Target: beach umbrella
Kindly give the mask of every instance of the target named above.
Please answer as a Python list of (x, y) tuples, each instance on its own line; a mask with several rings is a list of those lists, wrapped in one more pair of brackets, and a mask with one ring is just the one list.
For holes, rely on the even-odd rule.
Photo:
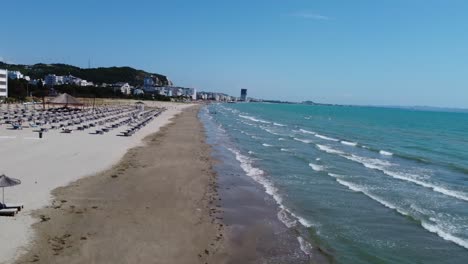
[(0, 187), (2, 187), (2, 191), (3, 195), (2, 196), (2, 204), (4, 204), (4, 188), (7, 187), (11, 187), (17, 185), (18, 185), (22, 182), (20, 180), (8, 177), (4, 174), (0, 176)]

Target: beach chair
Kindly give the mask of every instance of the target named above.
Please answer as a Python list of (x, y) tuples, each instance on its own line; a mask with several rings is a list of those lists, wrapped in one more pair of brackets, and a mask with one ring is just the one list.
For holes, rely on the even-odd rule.
[(6, 208), (4, 209), (0, 209), (0, 216), (14, 216), (18, 213), (18, 209), (15, 208), (11, 209)]
[(1, 209), (17, 209), (15, 210), (20, 211), (25, 207), (21, 204), (3, 204), (3, 208)]
[(13, 129), (18, 130), (22, 130), (22, 126), (21, 125), (17, 123), (13, 123), (12, 125)]

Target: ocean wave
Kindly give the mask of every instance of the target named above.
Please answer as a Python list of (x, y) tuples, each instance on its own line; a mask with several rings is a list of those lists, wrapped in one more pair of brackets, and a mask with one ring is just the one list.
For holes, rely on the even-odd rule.
[(353, 154), (349, 155), (345, 154), (341, 154), (341, 156), (349, 160), (351, 160), (359, 163), (370, 169), (380, 169), (384, 167), (392, 166), (393, 164), (388, 161), (379, 159), (371, 158), (364, 157)]
[(269, 180), (264, 177), (264, 171), (260, 169), (253, 166), (252, 161), (249, 157), (243, 155), (238, 151), (234, 149), (228, 148), (228, 150), (232, 152), (235, 156), (237, 161), (239, 161), (241, 167), (247, 175), (263, 186), (267, 194), (273, 197), (276, 202), (280, 205), (282, 204), (282, 199), (278, 193), (277, 189)]
[(287, 126), (286, 125), (279, 123), (274, 122), (273, 125), (283, 127)]
[(341, 144), (349, 146), (356, 146), (359, 144), (355, 142), (344, 141), (340, 141)]
[(268, 124), (272, 123), (271, 122), (256, 118), (251, 116), (245, 115), (238, 115), (239, 117), (250, 120), (256, 122)]
[(290, 150), (285, 148), (281, 148), (280, 150), (284, 152), (290, 152)]
[(340, 140), (333, 138), (322, 135), (318, 134), (315, 134), (316, 137), (326, 140), (331, 141), (337, 142)]
[(458, 245), (467, 249), (468, 249), (468, 241), (466, 240), (453, 235), (443, 230), (439, 227), (436, 225), (430, 224), (426, 222), (422, 221), (421, 223), (422, 227), (430, 232), (437, 234), (437, 235), (445, 240), (450, 241)]
[(254, 167), (252, 163), (252, 159), (242, 154), (238, 151), (229, 147), (228, 150), (232, 152), (235, 156), (237, 161), (239, 161), (241, 167), (246, 174), (246, 175), (250, 177), (258, 183), (264, 188), (266, 193), (272, 197), (279, 207), (280, 209), (286, 211), (281, 214), (289, 214), (298, 220), (300, 224), (307, 228), (311, 227), (312, 223), (305, 219), (295, 214), (283, 205), (283, 200), (274, 184), (265, 177), (264, 176), (264, 171), (258, 168)]
[(430, 183), (425, 182), (418, 179), (417, 180), (417, 175), (415, 175), (404, 173), (400, 173), (380, 168), (377, 169), (380, 170), (384, 173), (394, 178), (414, 183), (423, 187), (428, 188), (436, 192), (461, 200), (468, 201), (468, 195), (465, 193), (453, 190), (447, 189), (447, 188)]
[(309, 163), (309, 166), (315, 171), (323, 171), (325, 169), (324, 166), (311, 163)]
[(264, 127), (260, 127), (261, 129), (269, 133), (274, 135), (281, 136), (281, 134), (275, 132), (268, 128)]
[(392, 153), (387, 151), (381, 150), (378, 152), (382, 155), (388, 156), (392, 156), (394, 154)]
[(267, 147), (271, 147), (274, 145), (266, 144), (268, 143), (263, 143), (262, 146)]
[(445, 187), (437, 185), (420, 180), (421, 177), (419, 175), (407, 173), (399, 172), (395, 172), (387, 168), (393, 164), (387, 161), (377, 159), (367, 158), (359, 156), (352, 154), (354, 155), (340, 155), (345, 158), (359, 163), (366, 167), (366, 168), (378, 170), (389, 176), (393, 177), (393, 178), (405, 181), (410, 182), (423, 187), (428, 188), (436, 192), (455, 198), (466, 201), (468, 201), (468, 194), (458, 191), (448, 189)]
[(331, 176), (335, 178), (337, 182), (353, 191), (362, 193), (374, 200), (378, 202), (388, 208), (395, 210), (399, 213), (405, 216), (410, 216), (414, 219), (420, 222), (421, 226), (428, 231), (436, 234), (445, 240), (450, 241), (458, 245), (468, 249), (468, 241), (462, 238), (456, 236), (444, 230), (439, 226), (435, 224), (431, 224), (425, 221), (421, 221), (415, 218), (408, 213), (402, 209), (376, 196), (369, 193), (364, 187), (351, 183), (339, 178), (341, 176), (331, 173), (327, 173)]
[(313, 142), (312, 140), (303, 139), (297, 138), (293, 138), (294, 140), (305, 143), (305, 144), (309, 144)]
[(310, 134), (315, 135), (316, 133), (315, 132), (303, 129), (299, 129), (299, 132), (306, 134)]
[(328, 146), (317, 144), (315, 145), (321, 150), (330, 154), (336, 154), (341, 155), (345, 154), (345, 153), (339, 150), (334, 149)]
[(282, 138), (278, 138), (279, 141), (285, 141), (287, 139)]
[(353, 191), (362, 193), (371, 199), (390, 209), (395, 210), (401, 214), (406, 216), (410, 215), (409, 214), (391, 203), (386, 201), (381, 198), (374, 195), (369, 192), (368, 192), (366, 188), (349, 182), (342, 179), (336, 177), (329, 173), (330, 176), (334, 177), (337, 182), (342, 185)]

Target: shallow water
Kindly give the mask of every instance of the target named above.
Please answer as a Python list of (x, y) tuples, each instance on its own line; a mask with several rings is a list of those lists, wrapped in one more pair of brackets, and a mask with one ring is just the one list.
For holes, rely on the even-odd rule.
[(216, 144), (224, 145), (230, 151), (245, 175), (260, 185), (276, 204), (278, 212), (277, 217), (288, 228), (307, 231), (297, 236), (305, 253), (311, 245), (318, 244), (327, 249), (338, 263), (465, 263), (468, 259), (468, 134), (468, 113), (433, 112), (367, 107), (316, 106), (273, 104), (215, 104), (206, 108), (206, 119), (214, 124), (212, 130), (226, 137)]

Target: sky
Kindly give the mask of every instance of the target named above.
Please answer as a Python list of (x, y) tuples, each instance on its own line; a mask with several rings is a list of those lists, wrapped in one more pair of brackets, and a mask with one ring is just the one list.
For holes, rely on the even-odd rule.
[(166, 75), (177, 85), (208, 91), (216, 91), (239, 96), (241, 88), (247, 88), (249, 97), (295, 101), (309, 100), (324, 103), (371, 105), (418, 105), (468, 108), (468, 0), (238, 0), (234, 1), (222, 0), (153, 0), (113, 1), (77, 0), (19, 0), (1, 2), (3, 26), (0, 32), (0, 60), (20, 64), (49, 63), (65, 63), (87, 68), (91, 61), (91, 67), (129, 66)]

